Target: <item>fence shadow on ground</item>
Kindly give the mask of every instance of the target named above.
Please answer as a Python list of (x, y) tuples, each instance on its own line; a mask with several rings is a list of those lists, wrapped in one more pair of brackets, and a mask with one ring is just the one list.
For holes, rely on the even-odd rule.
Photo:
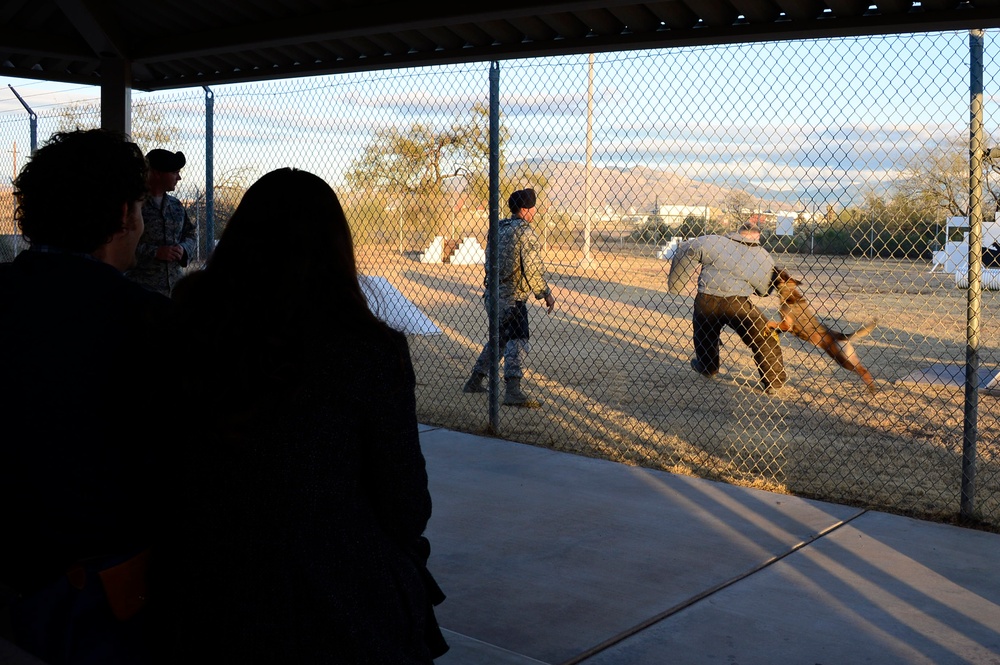
[[(932, 357), (956, 359), (961, 346), (954, 340), (895, 328), (891, 316), (860, 350), (880, 381), (881, 393), (868, 396), (857, 376), (842, 369), (820, 351), (795, 339), (782, 340), (790, 379), (784, 394), (777, 398), (759, 393), (752, 359), (733, 334), (723, 333), (724, 363), (729, 372), (717, 380), (706, 380), (692, 373), (686, 362), (690, 356), (690, 295), (674, 296), (646, 287), (559, 271), (554, 278), (560, 300), (552, 316), (532, 305), (532, 350), (527, 363), (526, 381), (544, 403), (542, 410), (501, 409), (500, 433), (504, 438), (628, 463), (923, 517), (948, 519), (957, 513), (961, 484), (962, 392), (951, 388), (902, 384), (893, 381)], [(443, 336), (410, 340), (418, 373), (420, 416), (425, 422), (480, 433), (488, 422), (488, 404), (482, 395), (462, 395), (460, 387), (486, 337), (486, 317), (481, 298), (482, 267), (411, 266), (399, 271), (396, 284), (444, 329)], [(982, 396), (978, 504), (986, 522), (1000, 527), (1000, 467), (994, 447), (999, 432), (994, 397)]]

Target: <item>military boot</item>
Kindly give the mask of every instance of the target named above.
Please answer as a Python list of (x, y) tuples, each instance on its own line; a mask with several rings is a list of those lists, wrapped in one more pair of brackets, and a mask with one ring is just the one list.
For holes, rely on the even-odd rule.
[(486, 377), (484, 374), (474, 371), (465, 383), (463, 387), (463, 393), (483, 393), (488, 391), (483, 384), (483, 382)]
[(505, 379), (506, 387), (503, 403), (506, 405), (532, 407), (536, 407), (541, 404), (532, 398), (521, 390), (520, 383), (520, 377)]

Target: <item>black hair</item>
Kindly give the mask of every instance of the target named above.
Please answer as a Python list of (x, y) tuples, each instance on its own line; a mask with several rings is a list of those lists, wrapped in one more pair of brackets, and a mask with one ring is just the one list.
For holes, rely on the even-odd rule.
[(312, 173), (284, 167), (263, 176), (247, 190), (225, 229), (205, 269), (180, 281), (173, 293), (180, 330), (198, 328), (211, 338), (224, 341), (221, 347), (213, 350), (196, 388), (215, 399), (219, 413), (242, 413), (295, 390), (314, 362), (315, 349), (336, 340), (389, 334), (389, 328), (372, 314), (359, 284), (350, 226), (337, 196), (327, 183)]
[(15, 216), (23, 237), (33, 244), (41, 244), (90, 254), (123, 228), (122, 206), (142, 199), (147, 191), (147, 166), (141, 151), (124, 133), (107, 130), (95, 129), (54, 134), (33, 156), (14, 181), (16, 205)]

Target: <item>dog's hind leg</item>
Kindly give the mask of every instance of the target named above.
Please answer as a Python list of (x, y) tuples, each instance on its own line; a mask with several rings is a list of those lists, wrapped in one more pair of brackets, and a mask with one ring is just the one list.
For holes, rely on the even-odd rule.
[(874, 394), (878, 392), (877, 386), (870, 372), (862, 363), (857, 353), (851, 344), (845, 341), (834, 342), (827, 347), (829, 355), (842, 367), (858, 374), (865, 383), (869, 393)]
[(854, 371), (858, 373), (866, 384), (867, 391), (871, 394), (875, 394), (879, 392), (878, 386), (868, 369), (858, 362), (854, 367)]

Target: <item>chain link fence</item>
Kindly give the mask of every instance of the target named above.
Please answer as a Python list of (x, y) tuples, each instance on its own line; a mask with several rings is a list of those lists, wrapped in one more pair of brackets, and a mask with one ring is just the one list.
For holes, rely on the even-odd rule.
[[(531, 338), (523, 385), (541, 402), (540, 408), (500, 407), (496, 431), (506, 439), (734, 483), (937, 519), (958, 515), (963, 487), (963, 443), (970, 429), (964, 383), (969, 313), (967, 263), (969, 167), (970, 35), (954, 32), (585, 55), (500, 63), (500, 202), (514, 189), (531, 186), (540, 193), (535, 227), (557, 304), (552, 313), (529, 301)], [(217, 87), (135, 96), (134, 133), (141, 146), (183, 150), (189, 159), (178, 192), (200, 224), (203, 260), (246, 187), (267, 170), (289, 165), (317, 172), (337, 189), (353, 226), (361, 272), (377, 307), (409, 322), (421, 421), (476, 433), (488, 429), (489, 397), (461, 391), (488, 333), (483, 299), (484, 251), (489, 225), (489, 62), (466, 65)], [(707, 380), (691, 370), (693, 283), (681, 296), (667, 293), (670, 258), (684, 238), (728, 232), (745, 221), (756, 222), (776, 263), (801, 278), (800, 291), (829, 328), (850, 333), (877, 317), (877, 327), (853, 345), (876, 379), (877, 393), (819, 348), (785, 333), (779, 338), (789, 383), (777, 396), (760, 391), (753, 355), (728, 328), (722, 334), (722, 375)], [(975, 515), (986, 526), (1000, 529), (1000, 319), (1000, 224), (994, 223), (1000, 177), (987, 165), (984, 210), (984, 272), (978, 355), (984, 390), (974, 394)], [(43, 138), (68, 121), (96, 124), (96, 105), (62, 106), (40, 109), (38, 134)], [(999, 93), (996, 32), (986, 33), (986, 132), (1000, 138), (991, 99)], [(18, 144), (15, 168), (27, 156), (28, 117), (21, 111), (0, 114), (0, 145)], [(2, 257), (15, 251), (8, 188), (1, 189)], [(779, 320), (777, 297), (752, 299), (769, 318)], [(275, 252), (282, 251), (281, 219), (275, 219)]]

